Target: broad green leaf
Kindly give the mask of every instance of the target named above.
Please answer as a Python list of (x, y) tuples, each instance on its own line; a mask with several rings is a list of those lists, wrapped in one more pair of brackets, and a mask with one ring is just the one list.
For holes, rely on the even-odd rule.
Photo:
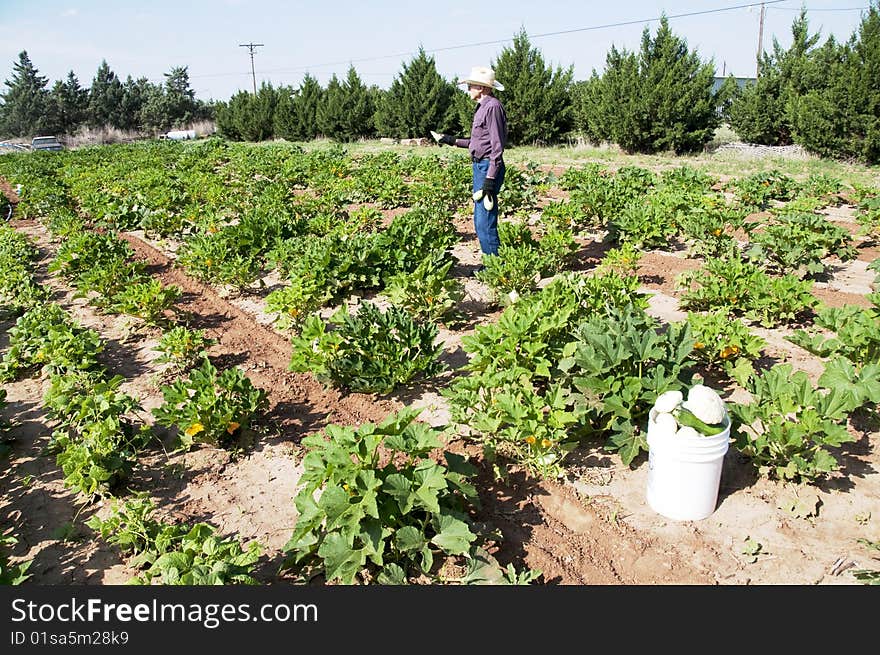
[(407, 584), (407, 579), (405, 571), (397, 563), (390, 563), (384, 566), (377, 577), (377, 581), (381, 584), (386, 585), (392, 585), (399, 586)]
[(449, 554), (463, 554), (467, 552), (472, 542), (476, 539), (476, 535), (472, 533), (468, 524), (464, 521), (449, 514), (442, 514), (439, 518), (439, 532), (430, 541)]
[(325, 571), (329, 580), (339, 579), (343, 584), (354, 584), (357, 573), (366, 564), (366, 558), (363, 549), (353, 550), (341, 535), (331, 532), (324, 540), (318, 551), (319, 556), (323, 558)]
[(411, 510), (415, 499), (412, 490), (412, 482), (402, 474), (395, 473), (390, 475), (386, 478), (382, 488), (384, 492), (395, 498), (402, 514), (408, 514)]
[(423, 548), (426, 542), (425, 538), (419, 529), (413, 526), (405, 526), (395, 532), (394, 539), (396, 548), (401, 552), (414, 552)]
[(348, 491), (340, 487), (328, 487), (323, 491), (317, 504), (320, 509), (326, 514), (328, 527), (333, 525), (351, 509), (350, 497)]

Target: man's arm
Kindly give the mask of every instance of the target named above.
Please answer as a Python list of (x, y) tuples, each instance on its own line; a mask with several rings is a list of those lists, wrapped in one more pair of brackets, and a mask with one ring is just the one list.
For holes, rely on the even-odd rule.
[(490, 144), (489, 165), (487, 176), (493, 179), (497, 177), (498, 171), (503, 161), (504, 139), (504, 134), (505, 128), (503, 115), (499, 107), (495, 106), (489, 108), (487, 116), (487, 127), (489, 135)]

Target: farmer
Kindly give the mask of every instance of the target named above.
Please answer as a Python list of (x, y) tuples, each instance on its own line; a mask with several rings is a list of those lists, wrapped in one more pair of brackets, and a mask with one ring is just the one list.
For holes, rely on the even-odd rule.
[[(499, 246), (497, 194), (503, 183), (505, 168), (503, 156), (507, 138), (507, 125), (505, 109), (494, 95), (494, 89), (503, 90), (504, 86), (496, 80), (494, 70), (487, 67), (473, 67), (469, 76), (460, 81), (458, 85), (466, 85), (471, 99), (478, 104), (472, 122), (470, 138), (457, 138), (443, 133), (438, 140), (441, 144), (452, 145), (469, 149), (472, 161), (474, 201), (474, 225), (482, 253), (486, 255), (498, 255)], [(475, 272), (482, 270), (484, 266), (480, 265)], [(477, 192), (482, 191), (482, 197)]]

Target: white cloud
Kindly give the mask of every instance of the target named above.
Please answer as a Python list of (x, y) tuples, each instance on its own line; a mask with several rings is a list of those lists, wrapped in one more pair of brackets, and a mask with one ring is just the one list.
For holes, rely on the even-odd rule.
[(71, 8), (66, 10), (61, 14), (62, 19), (63, 18), (68, 18), (77, 16), (79, 12), (79, 10), (75, 8)]

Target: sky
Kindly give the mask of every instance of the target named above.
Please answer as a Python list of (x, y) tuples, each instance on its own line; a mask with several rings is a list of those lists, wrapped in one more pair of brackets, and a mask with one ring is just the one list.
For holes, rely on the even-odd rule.
[(548, 66), (574, 69), (574, 80), (586, 79), (595, 71), (601, 74), (610, 47), (637, 53), (644, 29), (655, 35), (660, 15), (667, 15), (671, 30), (705, 61), (714, 63), (716, 75), (755, 76), (759, 37), (764, 50), (772, 50), (774, 39), (785, 49), (791, 44), (791, 24), (804, 6), (811, 33), (845, 42), (857, 29), (870, 0), (787, 0), (764, 3), (763, 34), (760, 29), (761, 3), (749, 5), (742, 0), (687, 0), (598, 2), (539, 0), (454, 1), (425, 3), (414, 0), (354, 1), (208, 0), (135, 2), (100, 0), (0, 0), (0, 80), (9, 81), (20, 52), (26, 51), (34, 66), (51, 84), (73, 71), (83, 87), (88, 87), (103, 59), (120, 79), (144, 77), (160, 85), (171, 68), (186, 66), (197, 99), (226, 101), (239, 90), (251, 91), (265, 82), (298, 88), (307, 72), (325, 86), (334, 74), (342, 80), (353, 65), (364, 84), (387, 89), (422, 47), (434, 60), (439, 74), (449, 81), (467, 76), (473, 66), (492, 65), (522, 29)]

